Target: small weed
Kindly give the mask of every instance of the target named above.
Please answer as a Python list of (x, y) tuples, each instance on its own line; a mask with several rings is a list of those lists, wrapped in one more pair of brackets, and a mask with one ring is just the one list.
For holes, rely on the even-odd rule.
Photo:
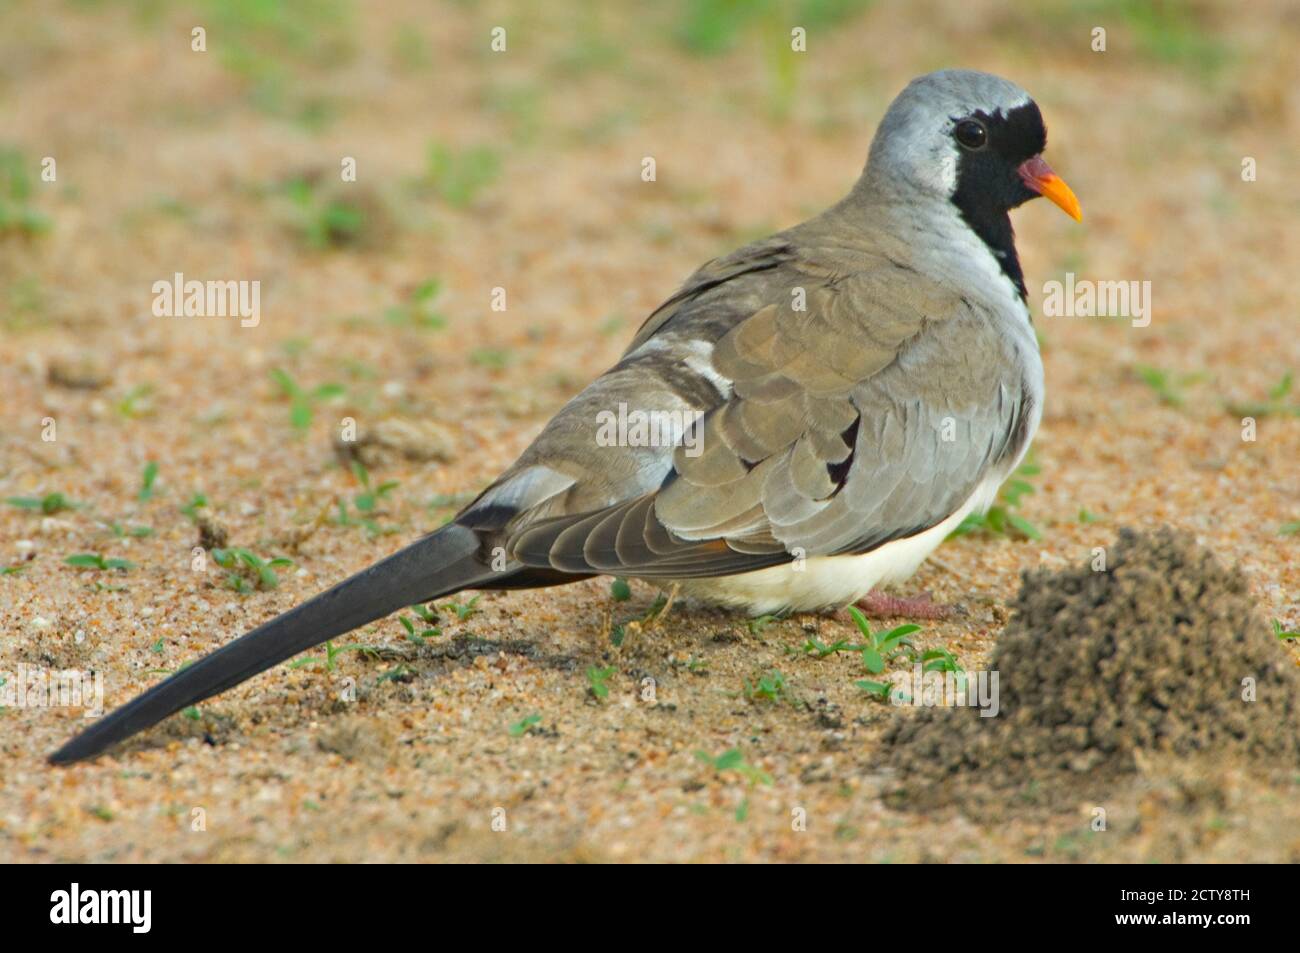
[[(437, 627), (426, 627), (417, 632), (417, 624), (404, 614), (397, 619), (405, 631), (408, 639), (414, 643), (424, 645), (429, 638), (441, 636), (441, 629)], [(427, 611), (424, 606), (419, 606), (418, 609)]]
[(603, 700), (609, 696), (608, 679), (616, 673), (617, 667), (598, 668), (593, 666), (588, 668), (586, 674), (589, 684), (588, 689), (595, 698)]
[(935, 672), (952, 673), (955, 677), (955, 681), (958, 692), (965, 692), (966, 674), (954, 655), (947, 648), (935, 648), (922, 653), (919, 658), (923, 673)]
[(145, 538), (153, 535), (153, 528), (146, 525), (139, 525), (127, 527), (117, 522), (113, 522), (107, 525), (113, 535), (118, 538)]
[(881, 634), (873, 632), (868, 621), (861, 611), (854, 606), (850, 606), (848, 610), (853, 622), (863, 636), (864, 643), (860, 649), (865, 667), (873, 674), (880, 674), (888, 661), (912, 649), (912, 644), (907, 637), (920, 630), (920, 626), (910, 623), (899, 626)]
[(510, 737), (520, 737), (529, 732), (532, 727), (540, 723), (541, 719), (540, 714), (532, 714), (510, 725), (508, 729), (508, 733)]
[(752, 784), (772, 785), (773, 780), (769, 774), (749, 764), (739, 748), (732, 748), (717, 756), (711, 756), (706, 752), (701, 750), (696, 752), (697, 760), (708, 765), (717, 773), (733, 771), (743, 776)]
[(762, 700), (777, 702), (790, 700), (787, 683), (782, 673), (776, 670), (771, 670), (759, 678), (756, 683), (751, 685), (747, 679), (744, 683), (744, 692), (746, 699), (751, 701)]
[(33, 180), (28, 161), (20, 152), (10, 149), (0, 149), (0, 237), (12, 234), (28, 238), (44, 233), (51, 227), (49, 218), (35, 209), (31, 203), (33, 195)]
[(1175, 408), (1182, 408), (1186, 402), (1186, 389), (1207, 379), (1207, 374), (1202, 372), (1183, 374), (1168, 371), (1145, 365), (1135, 365), (1132, 370), (1139, 380), (1154, 391), (1162, 403)]
[(98, 554), (85, 553), (68, 556), (64, 560), (65, 564), (79, 568), (88, 568), (100, 570), (117, 570), (125, 572), (135, 568), (135, 564), (127, 560), (118, 558), (107, 558)]
[(287, 667), (291, 669), (298, 669), (313, 665), (323, 665), (326, 671), (333, 672), (337, 666), (337, 659), (343, 654), (351, 651), (369, 655), (378, 659), (378, 653), (374, 647), (362, 644), (349, 644), (336, 647), (332, 641), (326, 641), (325, 646), (326, 654), (324, 658), (317, 656), (306, 656), (289, 663)]
[(472, 204), (479, 194), (498, 177), (501, 165), (499, 156), (495, 150), (482, 146), (456, 150), (444, 144), (434, 143), (429, 148), (423, 184), (432, 189), (441, 199), (454, 207), (464, 208)]
[(138, 493), (137, 499), (142, 502), (152, 499), (154, 492), (154, 487), (159, 471), (159, 464), (155, 461), (148, 461), (143, 470), (141, 488)]
[(709, 664), (708, 660), (694, 655), (691, 655), (685, 664), (686, 669), (692, 674), (697, 675), (703, 675), (708, 673), (708, 668)]
[(54, 492), (38, 498), (28, 497), (10, 497), (5, 500), (10, 505), (25, 510), (39, 512), (45, 515), (53, 515), (63, 511), (79, 508), (80, 505), (70, 500), (63, 494), (59, 492)]
[(998, 535), (1009, 536), (1013, 534), (1023, 538), (1037, 540), (1042, 538), (1040, 531), (1026, 519), (1014, 511), (1019, 506), (1022, 497), (1035, 492), (1034, 488), (1027, 478), (1039, 475), (1041, 468), (1032, 463), (1026, 463), (1018, 467), (1014, 475), (1005, 482), (999, 492), (998, 501), (982, 514), (970, 513), (958, 527), (949, 534), (948, 539), (970, 534)]
[(386, 682), (391, 682), (400, 683), (412, 681), (416, 675), (415, 671), (404, 663), (398, 665), (386, 672), (380, 675), (376, 680), (376, 685), (382, 684)]
[(1225, 402), (1224, 406), (1228, 413), (1236, 417), (1250, 417), (1257, 418), (1271, 415), (1284, 414), (1300, 416), (1300, 402), (1287, 403), (1286, 398), (1291, 394), (1294, 384), (1293, 373), (1287, 372), (1276, 385), (1270, 389), (1265, 400), (1258, 402)]
[(890, 698), (895, 686), (891, 683), (867, 679), (854, 681), (855, 686), (865, 692), (879, 697), (886, 700)]
[(384, 527), (374, 519), (359, 513), (354, 517), (349, 512), (348, 503), (343, 500), (337, 500), (337, 515), (335, 522), (338, 526), (346, 527), (359, 526), (365, 529), (368, 537), (373, 538), (379, 536), (392, 534), (397, 531), (397, 527)]
[(444, 329), (448, 323), (446, 317), (435, 308), (435, 302), (441, 292), (441, 282), (436, 279), (429, 279), (416, 287), (402, 304), (389, 307), (384, 314), (384, 319), (389, 325), (412, 327), (419, 329), (434, 331)]
[(443, 604), (440, 608), (453, 612), (456, 616), (459, 622), (465, 622), (474, 615), (478, 611), (477, 604), (481, 597), (476, 595), (469, 602), (462, 604), (452, 601)]
[(427, 623), (435, 623), (439, 618), (437, 613), (431, 610), (425, 604), (417, 604), (410, 607), (413, 612), (422, 620)]
[(295, 212), (295, 222), (300, 237), (308, 247), (319, 250), (356, 244), (361, 240), (367, 225), (367, 214), (363, 207), (345, 198), (322, 195), (310, 181), (295, 178), (284, 186), (284, 192)]
[(209, 500), (204, 493), (194, 493), (189, 502), (179, 508), (180, 512), (187, 516), (192, 521), (197, 521), (199, 517), (198, 510), (210, 506)]
[(761, 635), (765, 629), (773, 623), (782, 620), (786, 617), (786, 613), (778, 613), (774, 614), (765, 614), (746, 620), (746, 626), (751, 635)]
[(310, 426), (313, 419), (315, 406), (321, 402), (343, 396), (345, 389), (342, 384), (332, 383), (322, 384), (311, 390), (304, 389), (283, 369), (275, 368), (270, 371), (271, 378), (279, 388), (282, 395), (290, 401), (290, 422), (295, 430), (306, 431)]
[(144, 674), (150, 674), (173, 675), (187, 668), (195, 663), (198, 659), (191, 659), (171, 669), (161, 668), (144, 670)]
[(127, 419), (136, 419), (151, 415), (154, 409), (152, 398), (155, 388), (151, 383), (142, 383), (130, 389), (115, 405), (115, 409), (119, 415)]
[(802, 653), (822, 659), (842, 651), (852, 651), (861, 652), (866, 646), (843, 639), (837, 641), (829, 645), (823, 643), (816, 639), (808, 638), (801, 649)]
[(400, 484), (396, 481), (386, 481), (372, 488), (367, 469), (358, 461), (354, 460), (351, 464), (351, 471), (363, 488), (362, 492), (354, 496), (353, 501), (354, 506), (359, 512), (368, 513), (374, 511), (377, 503), (389, 494)]
[(212, 559), (223, 568), (229, 570), (226, 581), (227, 586), (237, 592), (244, 594), (257, 590), (275, 589), (280, 581), (274, 569), (292, 566), (293, 561), (283, 556), (265, 560), (245, 548), (233, 547), (212, 549)]

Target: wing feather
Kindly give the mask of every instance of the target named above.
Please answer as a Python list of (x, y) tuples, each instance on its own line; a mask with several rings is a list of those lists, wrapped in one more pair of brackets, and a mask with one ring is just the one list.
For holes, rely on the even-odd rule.
[[(969, 499), (994, 465), (1018, 451), (1027, 392), (988, 313), (931, 288), (916, 292), (917, 274), (893, 265), (847, 273), (808, 265), (789, 245), (771, 241), (710, 264), (648, 320), (622, 362), (572, 401), (514, 467), (550, 496), (534, 507), (505, 475), (490, 497), (522, 504), (502, 531), (507, 553), (515, 564), (572, 573), (606, 573), (653, 578), (685, 578), (743, 572), (788, 561), (796, 550), (810, 556), (864, 552), (936, 525)], [(622, 403), (642, 411), (660, 407), (703, 414), (676, 447), (595, 446), (589, 419)], [(791, 307), (793, 288), (804, 289), (807, 311)], [(544, 463), (548, 480), (535, 476)]]

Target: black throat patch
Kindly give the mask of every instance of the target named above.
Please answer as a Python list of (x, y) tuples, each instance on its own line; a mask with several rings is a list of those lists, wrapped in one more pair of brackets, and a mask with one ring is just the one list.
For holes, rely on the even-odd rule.
[(989, 248), (1005, 274), (1015, 286), (1022, 300), (1028, 300), (1023, 274), (1016, 250), (1009, 211), (1038, 194), (1026, 186), (1018, 174), (1018, 168), (1026, 160), (1040, 154), (1046, 146), (1046, 133), (1038, 106), (1031, 102), (1003, 114), (1000, 110), (990, 115), (980, 111), (969, 117), (953, 117), (955, 121), (971, 117), (984, 124), (988, 132), (987, 145), (974, 151), (958, 146), (957, 184), (952, 199), (964, 220)]

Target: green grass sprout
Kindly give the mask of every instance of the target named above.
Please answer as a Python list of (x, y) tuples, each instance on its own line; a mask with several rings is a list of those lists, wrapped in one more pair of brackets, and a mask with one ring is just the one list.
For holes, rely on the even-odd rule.
[(53, 492), (41, 497), (10, 497), (5, 500), (8, 504), (17, 508), (40, 513), (44, 515), (54, 515), (60, 512), (79, 508), (81, 504), (73, 502), (60, 492)]
[(264, 559), (246, 548), (238, 547), (214, 548), (211, 553), (213, 559), (219, 566), (230, 571), (226, 579), (227, 586), (237, 592), (244, 594), (257, 590), (275, 589), (280, 581), (274, 569), (292, 566), (294, 562), (286, 557)]
[(107, 558), (101, 555), (92, 553), (82, 553), (68, 556), (63, 560), (65, 564), (78, 568), (88, 568), (100, 570), (116, 570), (125, 572), (135, 568), (135, 564), (127, 560), (118, 558)]

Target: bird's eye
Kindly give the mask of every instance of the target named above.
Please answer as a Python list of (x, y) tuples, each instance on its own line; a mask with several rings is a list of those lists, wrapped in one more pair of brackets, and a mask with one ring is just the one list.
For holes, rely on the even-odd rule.
[(987, 131), (983, 124), (975, 120), (963, 120), (957, 124), (954, 134), (959, 143), (965, 148), (973, 150), (982, 148), (987, 142)]

